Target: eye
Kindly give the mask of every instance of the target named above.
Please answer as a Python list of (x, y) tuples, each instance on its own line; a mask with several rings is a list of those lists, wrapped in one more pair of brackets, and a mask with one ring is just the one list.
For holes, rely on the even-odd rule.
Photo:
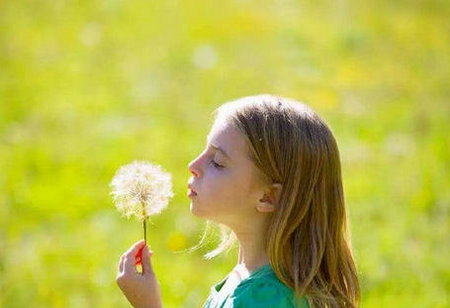
[(210, 162), (213, 166), (214, 167), (217, 169), (220, 169), (224, 167), (224, 166), (221, 165), (217, 163), (213, 160), (210, 161)]

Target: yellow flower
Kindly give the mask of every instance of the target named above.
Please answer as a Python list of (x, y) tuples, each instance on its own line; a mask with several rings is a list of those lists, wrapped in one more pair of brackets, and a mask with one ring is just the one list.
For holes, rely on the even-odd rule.
[(110, 184), (112, 191), (113, 199), (116, 207), (122, 214), (128, 218), (133, 215), (139, 220), (144, 221), (151, 215), (158, 214), (167, 206), (169, 199), (173, 197), (171, 175), (163, 171), (161, 167), (144, 161), (135, 161), (130, 164), (120, 167), (117, 171)]

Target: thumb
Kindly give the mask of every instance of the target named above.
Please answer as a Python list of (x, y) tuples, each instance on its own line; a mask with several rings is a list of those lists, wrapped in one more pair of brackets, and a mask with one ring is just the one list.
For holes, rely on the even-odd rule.
[(147, 245), (146, 244), (144, 248), (142, 251), (142, 266), (143, 274), (152, 273), (153, 273), (153, 267), (152, 267), (150, 258), (153, 254), (153, 251), (149, 251), (149, 249)]

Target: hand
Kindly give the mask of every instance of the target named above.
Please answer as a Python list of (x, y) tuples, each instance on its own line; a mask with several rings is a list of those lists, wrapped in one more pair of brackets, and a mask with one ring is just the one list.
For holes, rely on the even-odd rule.
[[(132, 306), (136, 308), (162, 308), (162, 303), (159, 283), (157, 280), (151, 264), (150, 258), (153, 254), (142, 239), (131, 246), (132, 247), (122, 255), (120, 259), (116, 281), (118, 285)], [(137, 272), (135, 265), (140, 263), (142, 263), (142, 273)]]

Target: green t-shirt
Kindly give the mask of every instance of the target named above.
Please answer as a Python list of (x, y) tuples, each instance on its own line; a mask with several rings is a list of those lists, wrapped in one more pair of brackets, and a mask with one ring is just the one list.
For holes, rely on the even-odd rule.
[(218, 293), (226, 281), (226, 278), (211, 287), (210, 295), (208, 297), (202, 308), (246, 308), (250, 307), (260, 308), (264, 307), (279, 308), (310, 308), (304, 297), (295, 302), (295, 292), (280, 281), (273, 271), (269, 263), (268, 263), (255, 270), (246, 278), (240, 281), (236, 288), (229, 294), (220, 294)]

